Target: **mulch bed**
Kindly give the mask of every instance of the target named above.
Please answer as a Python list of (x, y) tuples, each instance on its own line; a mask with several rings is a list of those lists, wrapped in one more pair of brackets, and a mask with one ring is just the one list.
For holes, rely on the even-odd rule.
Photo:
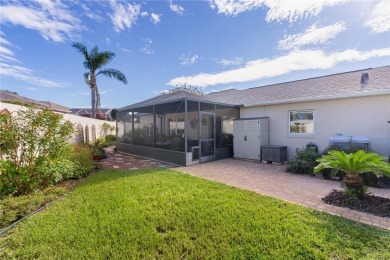
[(327, 196), (322, 199), (326, 204), (337, 206), (372, 214), (377, 216), (384, 217), (390, 217), (390, 199), (371, 195), (365, 196), (364, 200), (355, 199), (350, 196), (346, 195), (343, 191), (334, 190), (327, 195)]

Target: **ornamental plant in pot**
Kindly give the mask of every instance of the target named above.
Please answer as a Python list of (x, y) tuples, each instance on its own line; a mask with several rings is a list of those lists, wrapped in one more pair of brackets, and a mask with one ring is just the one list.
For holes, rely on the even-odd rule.
[(335, 151), (329, 151), (329, 153), (316, 161), (320, 163), (314, 169), (314, 173), (319, 173), (321, 170), (330, 168), (340, 170), (346, 173), (344, 180), (346, 191), (351, 193), (356, 194), (359, 199), (363, 199), (365, 194), (365, 188), (360, 174), (366, 172), (372, 172), (378, 175), (384, 174), (390, 176), (390, 164), (386, 162), (386, 158), (379, 155), (375, 153), (367, 152), (360, 150), (354, 153), (347, 154), (343, 151)]

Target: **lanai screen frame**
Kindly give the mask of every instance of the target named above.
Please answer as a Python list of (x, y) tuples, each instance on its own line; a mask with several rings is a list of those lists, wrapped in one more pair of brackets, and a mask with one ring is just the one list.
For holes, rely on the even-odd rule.
[[(122, 150), (129, 153), (134, 153), (137, 155), (165, 161), (176, 164), (186, 166), (191, 164), (188, 160), (187, 155), (192, 152), (189, 151), (188, 128), (190, 123), (188, 120), (188, 108), (188, 102), (197, 102), (197, 110), (191, 110), (197, 112), (198, 118), (198, 124), (201, 124), (201, 104), (210, 105), (213, 107), (212, 112), (214, 115), (214, 160), (217, 160), (230, 157), (233, 154), (221, 153), (218, 154), (218, 149), (222, 149), (223, 147), (217, 148), (217, 132), (216, 128), (217, 112), (217, 106), (220, 107), (235, 109), (236, 113), (236, 119), (239, 119), (240, 115), (240, 106), (210, 101), (201, 99), (202, 95), (199, 99), (184, 97), (185, 98), (174, 99), (164, 102), (157, 102), (149, 104), (136, 106), (130, 106), (130, 108), (123, 108), (118, 110), (116, 124), (117, 122), (117, 146), (119, 151)], [(156, 147), (156, 106), (173, 104), (179, 102), (184, 102), (184, 151), (175, 151)], [(153, 124), (153, 145), (151, 146), (138, 145), (134, 143), (135, 136), (134, 132), (134, 119), (136, 110), (141, 110), (152, 106)], [(119, 124), (123, 114), (126, 114), (131, 112), (131, 131), (132, 135), (131, 142), (124, 142), (118, 133), (120, 129)], [(199, 133), (197, 137), (198, 145), (196, 146), (200, 147)], [(158, 153), (159, 151), (164, 153), (165, 157)], [(173, 158), (177, 156), (181, 157), (181, 159)], [(198, 131), (200, 134), (200, 126), (198, 126)], [(125, 148), (125, 146), (133, 146)], [(143, 147), (142, 149), (137, 146)]]

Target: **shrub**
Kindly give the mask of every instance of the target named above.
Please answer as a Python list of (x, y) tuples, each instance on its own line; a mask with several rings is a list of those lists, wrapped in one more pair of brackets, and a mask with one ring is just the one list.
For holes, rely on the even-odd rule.
[(299, 149), (298, 147), (296, 150), (296, 154), (292, 159), (288, 161), (288, 165), (287, 170), (288, 171), (295, 173), (301, 173), (312, 174), (314, 168), (318, 163), (315, 161), (322, 156), (317, 152), (315, 147), (311, 146), (306, 147)]
[(114, 135), (107, 135), (105, 138), (106, 141), (109, 142), (115, 142), (116, 140), (116, 136)]
[(106, 140), (106, 139), (99, 137), (101, 138), (97, 138), (94, 142), (91, 143), (91, 147), (102, 148), (108, 147), (110, 145)]
[(92, 160), (93, 154), (93, 148), (87, 145), (74, 145), (73, 148), (73, 152), (71, 158), (75, 163), (75, 169), (72, 173), (65, 176), (66, 179), (77, 179), (82, 177), (86, 175), (92, 171), (96, 166), (96, 163)]
[(26, 194), (40, 187), (44, 187), (54, 182), (59, 179), (57, 168), (54, 173), (43, 169), (53, 167), (55, 161), (62, 161), (62, 158), (67, 159), (70, 152), (70, 146), (68, 142), (74, 131), (74, 127), (72, 123), (68, 121), (63, 122), (63, 116), (55, 113), (47, 109), (41, 109), (30, 107), (25, 110), (20, 110), (14, 115), (5, 110), (0, 113), (0, 139), (2, 143), (2, 149), (0, 169), (0, 196), (11, 194), (17, 195)]

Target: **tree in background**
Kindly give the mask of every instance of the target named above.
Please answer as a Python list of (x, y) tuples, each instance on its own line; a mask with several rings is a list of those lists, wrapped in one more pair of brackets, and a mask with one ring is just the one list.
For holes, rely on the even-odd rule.
[(89, 52), (84, 44), (80, 43), (73, 43), (72, 46), (78, 50), (84, 57), (84, 67), (90, 71), (84, 73), (84, 78), (87, 84), (91, 90), (91, 96), (92, 112), (91, 117), (94, 118), (96, 117), (96, 112), (100, 104), (100, 97), (96, 80), (97, 75), (103, 75), (108, 77), (117, 79), (127, 85), (127, 80), (124, 74), (118, 70), (110, 68), (100, 69), (109, 63), (115, 56), (114, 52), (106, 51), (100, 52), (97, 46), (93, 47)]
[(112, 109), (110, 114), (111, 116), (114, 121), (116, 120), (117, 110), (118, 109)]
[(185, 84), (181, 84), (169, 90), (162, 91), (161, 94), (168, 94), (183, 91), (191, 93), (198, 95), (204, 95), (204, 92), (200, 88)]

